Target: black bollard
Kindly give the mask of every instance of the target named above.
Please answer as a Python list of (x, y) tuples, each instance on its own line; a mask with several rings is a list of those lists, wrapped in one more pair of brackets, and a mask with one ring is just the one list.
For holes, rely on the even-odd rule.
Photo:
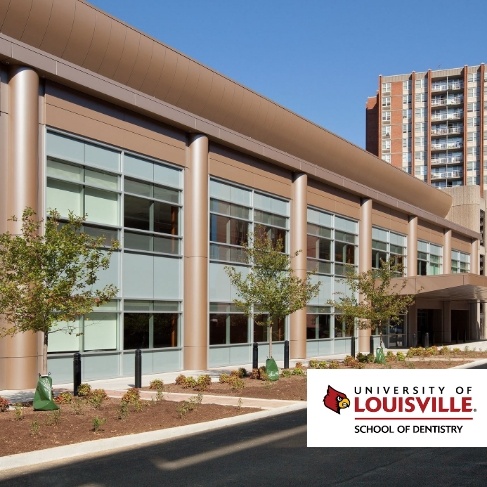
[(356, 356), (356, 340), (354, 335), (352, 335), (351, 338), (351, 355), (354, 359)]
[(140, 388), (143, 386), (141, 385), (142, 379), (142, 353), (140, 349), (136, 349), (135, 354), (135, 388)]
[(73, 394), (74, 396), (78, 396), (78, 389), (81, 384), (81, 355), (79, 352), (75, 352), (73, 356)]
[(258, 369), (258, 343), (256, 342), (253, 343), (252, 368), (254, 369)]
[(289, 341), (287, 340), (285, 340), (284, 345), (284, 369), (289, 369)]
[(423, 347), (425, 348), (429, 348), (429, 334), (427, 331), (424, 335), (424, 340)]
[(416, 333), (413, 333), (412, 338), (412, 342), (411, 346), (415, 348), (417, 347), (417, 337)]

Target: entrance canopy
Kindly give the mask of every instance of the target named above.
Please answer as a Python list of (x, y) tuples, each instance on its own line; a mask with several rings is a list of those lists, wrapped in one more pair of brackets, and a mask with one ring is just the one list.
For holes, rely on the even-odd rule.
[(453, 274), (429, 276), (419, 276), (404, 278), (396, 278), (392, 280), (392, 285), (401, 286), (404, 279), (408, 282), (400, 294), (413, 294), (426, 299), (437, 299), (447, 301), (464, 301), (468, 300), (481, 301), (487, 301), (487, 276), (465, 273)]

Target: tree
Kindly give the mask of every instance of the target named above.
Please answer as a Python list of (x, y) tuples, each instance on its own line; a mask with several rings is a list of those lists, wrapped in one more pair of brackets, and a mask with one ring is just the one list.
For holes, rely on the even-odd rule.
[[(379, 269), (371, 269), (365, 272), (357, 273), (353, 270), (349, 271), (343, 281), (347, 284), (349, 292), (336, 294), (340, 296), (338, 300), (329, 300), (328, 304), (335, 307), (335, 311), (339, 313), (349, 329), (354, 330), (356, 321), (360, 329), (371, 329), (379, 332), (382, 347), (382, 330), (384, 325), (390, 322), (398, 322), (415, 300), (415, 295), (401, 294), (407, 283), (407, 279), (392, 283), (392, 279), (402, 275), (403, 267), (392, 260), (386, 261), (381, 260), (381, 265)], [(359, 295), (362, 299), (359, 302)]]
[[(7, 232), (0, 235), (0, 313), (7, 325), (0, 329), (0, 336), (12, 336), (18, 333), (30, 331), (44, 333), (44, 339), (42, 373), (47, 374), (47, 357), (48, 337), (54, 325), (59, 322), (71, 322), (111, 299), (117, 294), (117, 288), (113, 285), (107, 285), (101, 289), (93, 289), (98, 279), (98, 271), (109, 267), (111, 254), (118, 246), (118, 242), (113, 242), (107, 249), (104, 236), (95, 238), (82, 231), (85, 218), (70, 213), (67, 221), (61, 222), (59, 213), (55, 210), (50, 211), (42, 229), (43, 220), (37, 220), (35, 211), (27, 207), (22, 214), (21, 234), (17, 235)], [(8, 221), (18, 221), (15, 216)]]
[(272, 358), (272, 337), (273, 325), (277, 324), (279, 320), (306, 306), (311, 299), (318, 294), (320, 283), (312, 284), (310, 279), (311, 273), (307, 273), (305, 280), (296, 276), (291, 266), (292, 258), (298, 255), (301, 249), (291, 256), (284, 253), (284, 247), (282, 239), (278, 239), (275, 244), (269, 235), (261, 228), (257, 228), (255, 233), (249, 235), (249, 242), (243, 244), (246, 263), (251, 267), (246, 275), (230, 266), (226, 266), (225, 270), (237, 292), (238, 298), (234, 300), (235, 305), (251, 318), (257, 315), (263, 317), (254, 323), (258, 325), (268, 327), (269, 345), (269, 357)]

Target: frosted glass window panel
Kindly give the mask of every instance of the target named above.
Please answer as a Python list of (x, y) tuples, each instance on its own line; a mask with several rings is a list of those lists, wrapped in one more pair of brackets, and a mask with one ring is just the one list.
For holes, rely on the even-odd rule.
[(332, 215), (327, 213), (322, 212), (308, 207), (307, 214), (307, 218), (308, 222), (318, 224), (316, 225), (324, 226), (330, 228), (332, 227)]
[(96, 166), (105, 169), (116, 172), (120, 172), (120, 152), (106, 148), (98, 146), (93, 145), (86, 143), (85, 146), (85, 163), (92, 166)]
[[(209, 283), (210, 287), (209, 292), (211, 301), (231, 302), (238, 297), (235, 288), (232, 286), (228, 277), (224, 270), (225, 264), (221, 264), (212, 262), (209, 269)], [(233, 266), (236, 270), (243, 273), (244, 279), (249, 270), (247, 267)]]
[(46, 151), (47, 155), (53, 156), (58, 158), (77, 162), (84, 163), (85, 144), (81, 141), (75, 140), (63, 135), (48, 132), (46, 138)]
[(83, 335), (84, 341), (84, 351), (97, 350), (112, 350), (117, 348), (117, 313), (98, 313), (94, 312), (87, 316), (84, 321), (84, 331)]
[(430, 246), (430, 253), (433, 254), (431, 255), (442, 256), (442, 248), (443, 247), (432, 244)]
[(113, 226), (119, 225), (119, 216), (118, 194), (86, 187), (85, 192), (85, 211), (88, 221), (104, 224), (115, 225)]
[(146, 298), (153, 299), (154, 295), (154, 267), (153, 256), (136, 254), (125, 252), (123, 255), (123, 288), (124, 296), (128, 298)]
[(288, 216), (289, 214), (289, 202), (259, 193), (254, 193), (254, 207), (257, 208), (281, 215)]
[(103, 172), (94, 171), (87, 169), (85, 172), (85, 183), (94, 186), (104, 189), (110, 189), (108, 190), (118, 191), (119, 187), (119, 177), (115, 175), (111, 175)]
[(388, 240), (388, 232), (385, 230), (376, 227), (372, 227), (372, 238), (375, 240), (379, 240), (383, 242), (387, 242)]
[(224, 183), (219, 181), (210, 180), (210, 196), (219, 199), (232, 202), (246, 206), (251, 206), (251, 191)]
[(181, 275), (181, 259), (175, 258), (155, 256), (154, 259), (154, 297), (157, 299), (180, 299), (181, 297), (182, 280)]
[(74, 352), (79, 351), (79, 335), (80, 329), (78, 320), (71, 322), (58, 322), (53, 326), (49, 335), (48, 349), (48, 353), (59, 352)]
[(82, 168), (73, 165), (67, 164), (52, 160), (48, 160), (47, 165), (47, 176), (56, 178), (65, 181), (78, 182), (82, 182), (83, 175), (82, 172)]
[(418, 240), (417, 244), (417, 248), (418, 252), (428, 252), (428, 246), (427, 242), (419, 240)]
[(110, 266), (106, 269), (101, 269), (97, 272), (97, 276), (98, 280), (96, 282), (93, 286), (93, 289), (101, 289), (107, 285), (113, 285), (118, 288), (120, 294), (120, 277), (119, 279), (121, 252), (113, 252), (110, 258)]
[(406, 237), (403, 235), (397, 234), (393, 232), (391, 232), (390, 235), (390, 243), (402, 247), (406, 247)]
[(129, 155), (125, 154), (124, 159), (124, 171), (126, 175), (130, 175), (135, 177), (153, 181), (154, 177), (154, 165), (152, 162), (148, 161)]
[(76, 216), (81, 216), (82, 212), (81, 195), (81, 186), (54, 180), (48, 180), (46, 196), (46, 209), (56, 209), (63, 217), (67, 217), (71, 210)]
[(161, 185), (165, 185), (178, 188), (182, 188), (182, 171), (178, 169), (163, 165), (155, 163), (154, 166), (154, 181)]
[(341, 230), (348, 232), (355, 233), (357, 233), (358, 228), (357, 227), (357, 222), (347, 219), (346, 219), (336, 216), (335, 219), (335, 228)]

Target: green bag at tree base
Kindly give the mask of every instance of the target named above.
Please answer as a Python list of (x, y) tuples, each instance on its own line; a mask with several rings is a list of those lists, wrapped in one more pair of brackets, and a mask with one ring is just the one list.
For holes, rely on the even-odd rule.
[(275, 381), (279, 379), (279, 370), (277, 365), (274, 359), (271, 357), (272, 358), (267, 358), (266, 363), (266, 372), (269, 380), (271, 381)]
[(34, 410), (43, 411), (50, 411), (59, 409), (59, 406), (53, 401), (52, 384), (52, 377), (44, 375), (46, 376), (39, 376), (39, 377), (34, 397), (33, 404)]
[(382, 348), (377, 348), (376, 350), (376, 354), (375, 363), (384, 364), (386, 363), (386, 361), (384, 353)]

